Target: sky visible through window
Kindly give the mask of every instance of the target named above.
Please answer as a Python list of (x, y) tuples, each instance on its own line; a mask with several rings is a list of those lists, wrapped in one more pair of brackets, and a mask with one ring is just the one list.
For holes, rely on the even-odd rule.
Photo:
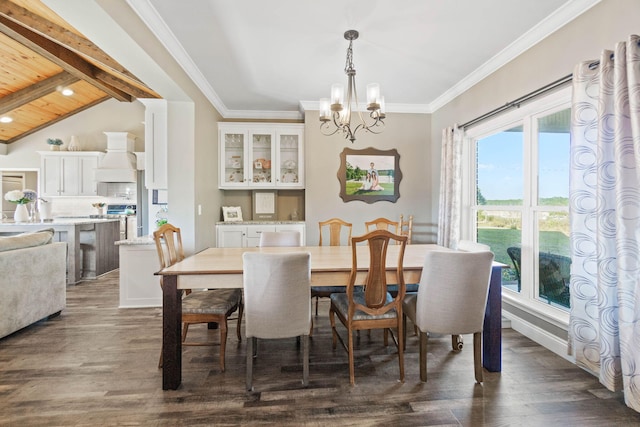
[[(523, 200), (523, 139), (522, 132), (516, 131), (507, 131), (495, 134), (478, 141), (477, 160), (478, 188), (486, 200)], [(568, 198), (569, 188), (569, 133), (541, 133), (539, 139), (539, 198), (559, 197)]]

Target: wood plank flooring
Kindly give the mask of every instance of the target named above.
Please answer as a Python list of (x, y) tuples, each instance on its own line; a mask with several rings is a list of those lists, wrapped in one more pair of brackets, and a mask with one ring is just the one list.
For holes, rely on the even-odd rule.
[[(238, 344), (234, 331), (229, 333), (225, 373), (218, 370), (217, 347), (186, 347), (183, 358), (183, 383), (178, 391), (161, 391), (161, 371), (156, 368), (161, 344), (161, 308), (118, 309), (118, 271), (68, 288), (68, 307), (60, 316), (34, 325), (0, 341), (0, 426), (230, 426), (253, 425), (295, 426), (594, 426), (640, 426), (640, 414), (626, 407), (621, 393), (610, 393), (592, 376), (511, 329), (503, 329), (503, 372), (486, 373), (484, 385), (476, 385), (473, 374), (471, 336), (465, 336), (465, 347), (461, 353), (451, 353), (449, 336), (429, 339), (428, 384), (419, 382), (418, 346), (416, 337), (409, 338), (405, 360), (406, 378), (404, 384), (398, 381), (398, 362), (393, 346), (383, 348), (381, 332), (363, 333), (356, 348), (356, 386), (350, 387), (346, 352), (341, 348), (332, 351), (327, 300), (321, 300), (322, 315), (316, 318), (311, 347), (310, 386), (303, 389), (300, 355), (295, 339), (259, 342), (254, 374), (255, 393), (245, 393), (245, 342)], [(190, 332), (194, 337), (217, 336), (217, 331), (195, 325)]]

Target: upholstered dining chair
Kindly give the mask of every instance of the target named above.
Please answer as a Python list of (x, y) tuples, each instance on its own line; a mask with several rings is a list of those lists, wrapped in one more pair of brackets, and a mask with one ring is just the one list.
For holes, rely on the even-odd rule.
[(410, 319), (419, 330), (420, 354), (420, 378), (422, 382), (427, 382), (427, 345), (428, 333), (449, 334), (453, 335), (473, 334), (474, 341), (474, 361), (475, 379), (480, 384), (483, 380), (481, 353), (481, 341), (485, 310), (494, 255), (488, 251), (476, 252), (454, 251), (430, 251), (426, 255), (418, 293), (405, 296), (403, 304), (403, 316)]
[(243, 276), (245, 296), (245, 326), (247, 341), (247, 358), (246, 387), (248, 391), (253, 390), (253, 369), (254, 349), (257, 344), (257, 339), (277, 339), (293, 337), (302, 337), (303, 349), (303, 385), (308, 385), (309, 369), (309, 332), (311, 328), (310, 267), (310, 256), (309, 252), (267, 253), (248, 252), (243, 254)]
[[(328, 229), (329, 239), (329, 246), (340, 246), (344, 240), (347, 246), (351, 244), (352, 230), (352, 224), (337, 218), (331, 218), (331, 219), (319, 222), (319, 246), (323, 246), (323, 231), (326, 233)], [(318, 310), (319, 298), (329, 298), (332, 293), (336, 293), (345, 292), (346, 288), (345, 286), (326, 286), (322, 287), (311, 287), (311, 296), (313, 300), (315, 297), (315, 315), (318, 316)], [(342, 238), (346, 236), (346, 240)]]
[[(385, 346), (388, 345), (386, 332), (396, 328), (398, 334), (394, 339), (398, 352), (400, 380), (404, 382), (404, 376), (402, 304), (405, 294), (405, 286), (403, 270), (403, 263), (407, 237), (397, 235), (386, 230), (376, 230), (361, 236), (352, 238), (352, 267), (346, 293), (335, 293), (331, 295), (330, 319), (333, 335), (332, 345), (335, 350), (338, 338), (348, 352), (350, 376), (350, 383), (355, 385), (353, 331), (376, 329), (385, 329)], [(396, 272), (396, 282), (399, 286), (397, 295), (394, 299), (387, 290), (386, 276), (387, 252), (390, 242), (400, 241)], [(364, 283), (364, 288), (355, 289), (355, 284), (358, 271), (357, 245), (366, 241), (369, 253), (369, 265)], [(337, 332), (335, 317), (346, 327), (348, 335), (348, 347)]]
[(374, 230), (387, 230), (395, 234), (398, 234), (399, 224), (397, 221), (393, 221), (386, 218), (381, 217), (365, 223), (366, 232), (368, 233)]
[[(219, 344), (220, 348), (219, 361), (221, 371), (225, 371), (225, 355), (227, 332), (227, 321), (232, 312), (238, 311), (237, 326), (237, 333), (238, 341), (241, 341), (241, 324), (243, 313), (242, 291), (238, 289), (218, 289), (194, 292), (187, 290), (182, 300), (182, 321), (183, 325), (182, 338), (182, 344), (186, 346), (210, 346), (217, 345), (213, 342), (186, 342), (189, 325), (201, 323), (217, 323), (220, 334)], [(184, 259), (184, 255), (181, 237), (180, 229), (170, 224), (164, 224), (157, 230), (153, 234), (161, 269), (168, 267)], [(158, 367), (162, 367), (162, 351)], [(160, 281), (162, 287), (162, 275)]]

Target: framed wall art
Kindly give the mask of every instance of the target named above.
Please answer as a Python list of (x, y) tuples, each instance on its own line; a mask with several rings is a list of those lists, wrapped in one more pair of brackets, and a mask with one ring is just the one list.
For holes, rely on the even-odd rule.
[(223, 206), (223, 218), (224, 222), (239, 222), (243, 221), (241, 207), (237, 206), (231, 207)]
[(379, 150), (370, 147), (362, 150), (346, 148), (341, 153), (341, 164), (337, 175), (340, 182), (340, 197), (346, 202), (357, 200), (372, 203), (380, 201), (389, 201), (395, 203), (400, 196), (399, 187), (402, 175), (399, 165), (399, 155), (396, 149), (386, 150)]
[(253, 212), (252, 220), (275, 220), (277, 216), (277, 191), (253, 191)]

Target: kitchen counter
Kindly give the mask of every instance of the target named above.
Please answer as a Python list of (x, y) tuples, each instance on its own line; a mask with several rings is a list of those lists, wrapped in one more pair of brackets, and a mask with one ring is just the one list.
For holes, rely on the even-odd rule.
[(152, 236), (139, 236), (141, 237), (130, 238), (132, 239), (120, 240), (115, 242), (116, 245), (124, 245), (128, 246), (137, 245), (155, 245), (155, 242)]
[(305, 221), (278, 220), (277, 220), (259, 220), (255, 221), (247, 221), (227, 222), (221, 221), (216, 223), (216, 225), (269, 225), (292, 224), (299, 224), (304, 225)]
[(16, 223), (12, 220), (0, 222), (0, 235), (10, 235), (50, 228), (54, 229), (54, 241), (67, 242), (67, 284), (74, 284), (83, 279), (91, 279), (119, 267), (118, 250), (114, 243), (120, 238), (120, 225), (118, 219), (98, 219), (83, 217), (81, 218), (56, 218), (51, 221)]

